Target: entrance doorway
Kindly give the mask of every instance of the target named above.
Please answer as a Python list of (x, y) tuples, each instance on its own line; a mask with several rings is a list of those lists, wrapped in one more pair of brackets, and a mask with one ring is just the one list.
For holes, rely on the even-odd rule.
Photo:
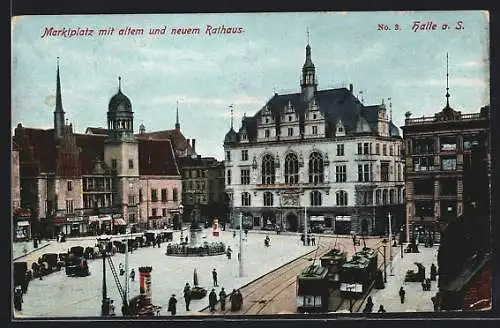
[(367, 219), (363, 219), (361, 222), (361, 230), (363, 235), (368, 235), (368, 221)]
[(298, 218), (296, 214), (295, 213), (291, 213), (286, 216), (287, 224), (288, 227), (287, 228), (288, 231), (297, 232), (298, 228)]

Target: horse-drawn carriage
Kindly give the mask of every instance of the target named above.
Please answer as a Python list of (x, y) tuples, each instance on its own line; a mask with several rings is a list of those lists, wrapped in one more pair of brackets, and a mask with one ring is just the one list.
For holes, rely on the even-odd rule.
[(421, 264), (423, 263), (416, 262), (413, 264), (417, 265), (418, 271), (418, 272), (413, 271), (415, 270), (408, 270), (405, 277), (405, 282), (424, 282), (425, 278), (425, 267)]
[(75, 246), (70, 249), (68, 253), (68, 257), (66, 259), (65, 267), (65, 271), (67, 276), (73, 276), (84, 277), (90, 274), (87, 261), (84, 257), (84, 248), (81, 246)]

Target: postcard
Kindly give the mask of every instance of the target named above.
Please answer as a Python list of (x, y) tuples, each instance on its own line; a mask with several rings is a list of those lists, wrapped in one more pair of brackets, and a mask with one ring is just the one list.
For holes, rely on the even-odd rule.
[(489, 13), (485, 11), (388, 11), (384, 12), (320, 12), (15, 16), (11, 22), (12, 42), (12, 311), (14, 319), (100, 319), (105, 317), (152, 318), (306, 315), (313, 313), (358, 315), (415, 312), (483, 311), (491, 309), (491, 221)]

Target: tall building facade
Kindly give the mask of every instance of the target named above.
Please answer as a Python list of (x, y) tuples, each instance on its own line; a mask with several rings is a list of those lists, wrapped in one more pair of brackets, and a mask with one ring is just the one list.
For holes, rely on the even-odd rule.
[[(180, 204), (180, 200), (166, 199), (150, 207), (149, 197), (142, 199), (141, 193), (150, 195), (153, 189), (177, 190), (178, 195), (182, 192), (181, 177), (175, 159), (175, 154), (170, 140), (151, 141), (144, 138), (137, 138), (134, 132), (134, 118), (131, 101), (122, 91), (120, 78), (117, 92), (109, 101), (107, 115), (107, 129), (88, 128), (85, 134), (74, 133), (72, 125), (65, 120), (65, 112), (63, 108), (59, 64), (57, 64), (56, 103), (54, 114), (54, 128), (45, 130), (23, 127), (20, 122), (15, 130), (13, 141), (19, 148), (19, 166), (21, 207), (31, 210), (32, 223), (38, 226), (36, 233), (50, 236), (62, 232), (69, 235), (105, 231), (124, 231), (126, 223), (137, 224), (147, 227), (160, 226), (172, 221)], [(141, 208), (152, 209), (141, 212)], [(147, 190), (151, 184), (152, 190)]]
[(406, 209), (406, 238), (421, 236), (426, 232), (432, 232), (436, 239), (439, 240), (439, 232), (445, 228), (447, 224), (463, 214), (467, 205), (464, 192), (465, 170), (464, 166), (471, 157), (472, 150), (478, 147), (484, 150), (484, 159), (489, 164), (490, 115), (489, 106), (484, 107), (477, 113), (465, 114), (450, 108), (447, 92), (447, 102), (445, 107), (433, 116), (427, 117), (412, 118), (410, 113), (406, 114), (405, 124), (402, 128), (406, 147), (405, 169)]
[(319, 225), (343, 234), (354, 232), (368, 234), (381, 234), (386, 231), (388, 223), (387, 215), (391, 211), (394, 227), (403, 223), (403, 199), (404, 192), (403, 165), (401, 153), (402, 141), (398, 129), (392, 122), (385, 104), (366, 106), (353, 94), (353, 86), (346, 88), (319, 90), (315, 66), (312, 61), (311, 47), (308, 43), (300, 81), (300, 93), (275, 95), (252, 117), (244, 117), (237, 133), (231, 120), (231, 127), (224, 140), (225, 160), (225, 187), (231, 202), (233, 223), (237, 223), (238, 214), (242, 212), (246, 226), (264, 228), (278, 226), (291, 231), (300, 230), (307, 218), (309, 226)]

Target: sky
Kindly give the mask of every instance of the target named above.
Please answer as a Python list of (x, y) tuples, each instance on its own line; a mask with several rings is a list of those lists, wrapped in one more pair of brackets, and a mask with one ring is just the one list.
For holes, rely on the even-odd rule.
[[(252, 116), (277, 92), (281, 94), (299, 92), (301, 69), (305, 59), (305, 47), (309, 38), (319, 89), (353, 86), (355, 95), (360, 97), (365, 105), (392, 104), (392, 119), (398, 127), (404, 125), (404, 113), (410, 111), (414, 117), (433, 115), (444, 107), (446, 102), (446, 53), (449, 57), (450, 106), (465, 113), (477, 112), (490, 102), (489, 83), (489, 17), (486, 11), (411, 12), (339, 12), (283, 13), (114, 15), (19, 16), (12, 19), (12, 129), (19, 123), (27, 127), (52, 129), (55, 104), (57, 56), (59, 59), (63, 107), (76, 132), (84, 134), (86, 127), (105, 127), (109, 100), (118, 90), (118, 77), (121, 76), (122, 92), (131, 99), (135, 133), (143, 123), (147, 132), (174, 128), (178, 102), (181, 131), (187, 138), (196, 139), (197, 154), (223, 159), (223, 139), (230, 126), (230, 104), (234, 109), (234, 127), (239, 129), (243, 115)], [(71, 36), (55, 35), (55, 31), (63, 29), (95, 30), (92, 34)], [(199, 28), (199, 34), (172, 34), (172, 28)], [(143, 30), (143, 35), (119, 35), (119, 30), (129, 27)], [(219, 34), (217, 28), (221, 26), (241, 29), (239, 34)], [(99, 29), (115, 28), (111, 36), (98, 35)], [(415, 20), (419, 21), (427, 30), (413, 30)], [(150, 29), (164, 30), (165, 34), (149, 35)], [(211, 34), (207, 33), (207, 25), (212, 27)], [(443, 30), (443, 24), (448, 24), (449, 29)]]

